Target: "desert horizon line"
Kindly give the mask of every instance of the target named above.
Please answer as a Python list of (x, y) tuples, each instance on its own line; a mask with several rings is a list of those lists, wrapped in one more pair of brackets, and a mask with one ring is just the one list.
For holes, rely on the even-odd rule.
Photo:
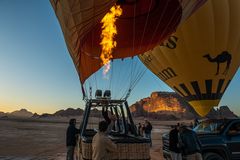
[[(86, 108), (76, 107), (77, 108), (73, 107), (69, 107), (61, 109), (55, 110), (57, 111), (49, 112), (45, 112), (39, 113), (41, 112), (35, 112), (30, 109), (22, 107), (21, 108), (10, 111), (4, 111), (0, 110), (0, 114), (1, 112), (5, 114), (9, 114), (23, 110), (27, 110), (25, 111), (32, 113), (33, 115), (35, 114), (39, 115), (50, 114), (55, 114), (55, 113), (60, 111), (62, 110), (66, 111), (68, 109), (73, 109), (75, 110), (80, 109), (84, 111), (85, 109)], [(240, 115), (236, 113), (231, 110), (231, 109), (232, 108), (227, 105), (224, 105), (220, 106), (214, 107), (214, 109), (224, 106), (227, 106), (230, 110), (232, 112), (238, 116)], [(164, 111), (168, 111), (166, 110), (161, 110)], [(177, 111), (173, 111), (171, 112), (175, 112)], [(130, 108), (132, 106), (131, 104)]]

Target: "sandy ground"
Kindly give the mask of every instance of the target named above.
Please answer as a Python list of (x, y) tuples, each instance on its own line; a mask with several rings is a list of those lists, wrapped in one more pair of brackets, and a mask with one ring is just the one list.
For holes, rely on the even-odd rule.
[[(65, 134), (68, 123), (64, 122), (55, 122), (47, 121), (49, 122), (34, 121), (12, 120), (0, 120), (0, 160), (65, 160), (66, 151), (65, 142)], [(153, 146), (151, 149), (151, 154), (152, 160), (159, 160), (163, 159), (162, 154), (162, 148), (161, 135), (169, 130), (169, 125), (178, 123), (176, 122), (165, 122), (161, 121), (159, 122), (153, 122), (153, 127), (154, 127), (152, 135), (153, 142)]]

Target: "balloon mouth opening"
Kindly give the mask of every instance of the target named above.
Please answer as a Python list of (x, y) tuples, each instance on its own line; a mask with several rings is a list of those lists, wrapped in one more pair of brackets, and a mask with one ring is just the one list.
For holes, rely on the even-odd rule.
[(189, 103), (194, 109), (198, 114), (199, 115), (202, 117), (204, 117), (211, 111), (214, 106), (217, 106), (220, 100), (218, 99), (216, 100), (206, 100), (190, 101)]

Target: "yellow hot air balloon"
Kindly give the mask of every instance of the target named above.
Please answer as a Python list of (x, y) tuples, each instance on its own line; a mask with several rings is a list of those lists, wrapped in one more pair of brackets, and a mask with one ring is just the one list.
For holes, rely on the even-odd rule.
[(176, 32), (163, 43), (152, 50), (141, 55), (139, 57), (144, 64), (156, 75), (180, 95), (186, 99), (199, 115), (204, 116), (215, 106), (219, 104), (220, 100), (239, 66), (240, 62), (240, 0), (210, 0), (178, 28)]

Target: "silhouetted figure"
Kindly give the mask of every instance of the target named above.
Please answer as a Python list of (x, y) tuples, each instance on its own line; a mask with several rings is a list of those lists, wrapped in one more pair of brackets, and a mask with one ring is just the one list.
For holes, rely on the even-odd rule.
[(106, 122), (109, 124), (111, 123), (111, 120), (108, 115), (108, 107), (103, 107), (102, 110), (102, 115)]
[[(121, 117), (119, 119), (116, 120), (116, 122), (115, 122), (115, 126), (118, 126), (118, 132), (122, 132), (124, 129), (123, 119)], [(119, 126), (118, 125), (119, 125)]]
[(74, 152), (76, 144), (77, 136), (78, 133), (79, 135), (80, 131), (80, 130), (76, 128), (76, 119), (70, 119), (69, 124), (66, 135), (66, 139), (67, 153), (67, 160), (74, 160)]
[(138, 134), (139, 136), (143, 136), (143, 128), (141, 123), (139, 123), (138, 126)]
[[(92, 144), (92, 160), (107, 160), (111, 157), (108, 157), (108, 153), (111, 152), (116, 152), (117, 150), (117, 145), (111, 141), (107, 135), (107, 131), (109, 126), (108, 122), (104, 121), (101, 121), (99, 124), (99, 130), (97, 134), (93, 137)], [(113, 123), (114, 119), (113, 118), (111, 123)]]
[(181, 150), (179, 146), (179, 138), (178, 140), (179, 134), (179, 126), (173, 126), (173, 127), (169, 134), (169, 149), (171, 152), (171, 156), (172, 160), (182, 160)]
[(133, 127), (127, 120), (126, 123), (127, 127), (126, 125), (127, 134), (134, 134), (134, 130), (136, 130), (135, 126), (136, 128), (135, 124)]
[(225, 74), (228, 72), (231, 62), (232, 57), (231, 54), (230, 55), (228, 51), (223, 51), (222, 53), (218, 55), (214, 58), (213, 58), (208, 54), (204, 55), (203, 57), (207, 58), (209, 62), (212, 62), (217, 63), (217, 70), (216, 75), (220, 74), (219, 73), (219, 65), (220, 63), (224, 63), (227, 62), (227, 65), (224, 72), (222, 73)]
[(152, 146), (152, 142), (151, 135), (152, 127), (151, 123), (147, 120), (145, 120), (145, 125), (143, 129), (145, 134), (145, 137), (150, 139), (150, 148)]
[(102, 115), (106, 122), (108, 123), (109, 127), (108, 131), (106, 132), (110, 133), (112, 129), (115, 131), (116, 131), (115, 123), (114, 123), (113, 124), (112, 122), (114, 118), (114, 122), (117, 121), (116, 120), (116, 116), (115, 115), (108, 112), (108, 105), (107, 107), (103, 107), (102, 110)]
[(196, 133), (192, 130), (186, 127), (187, 126), (182, 126), (181, 128), (180, 126), (179, 137), (179, 147), (181, 147), (182, 153), (182, 154), (186, 156), (186, 160), (202, 160), (201, 149), (201, 144), (198, 138)]

